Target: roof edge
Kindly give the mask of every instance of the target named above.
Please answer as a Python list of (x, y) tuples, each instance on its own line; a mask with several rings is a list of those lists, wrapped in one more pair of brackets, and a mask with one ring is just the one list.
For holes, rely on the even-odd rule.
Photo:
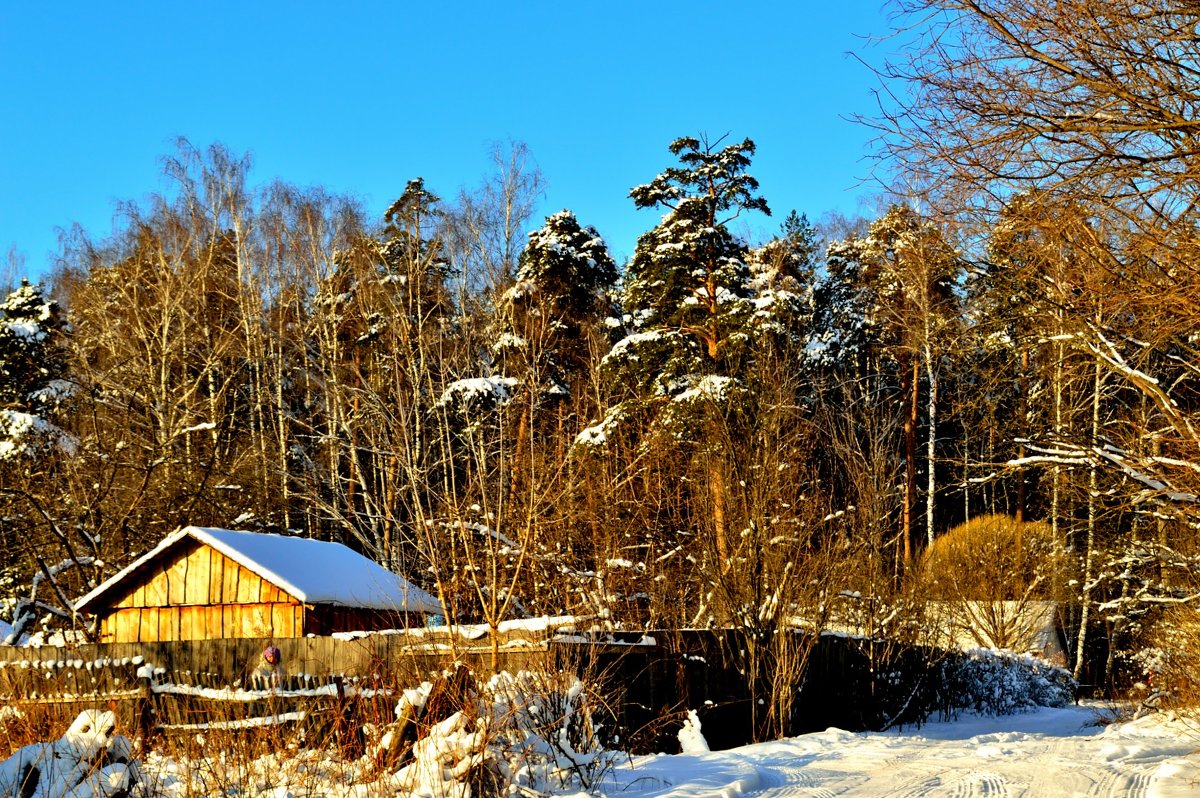
[(170, 534), (156, 545), (112, 576), (72, 603), (72, 612), (77, 613), (104, 594), (130, 574), (150, 560), (190, 534), (190, 530), (196, 527), (183, 527)]

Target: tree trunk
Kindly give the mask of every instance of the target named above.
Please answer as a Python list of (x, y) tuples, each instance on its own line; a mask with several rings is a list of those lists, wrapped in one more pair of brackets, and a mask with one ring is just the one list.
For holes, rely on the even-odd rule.
[(931, 353), (927, 348), (925, 355), (927, 376), (929, 384), (929, 395), (927, 401), (928, 431), (926, 454), (927, 460), (926, 526), (926, 545), (933, 545), (935, 532), (936, 476), (935, 462), (936, 454), (937, 428), (938, 371)]
[(919, 359), (914, 355), (907, 355), (911, 360), (911, 368), (902, 369), (909, 384), (909, 400), (904, 417), (905, 461), (905, 483), (902, 514), (903, 561), (907, 565), (913, 561), (913, 517), (916, 495), (916, 433), (919, 405)]
[[(1028, 386), (1029, 350), (1024, 348), (1021, 353), (1021, 371), (1019, 377), (1019, 390), (1022, 425), (1028, 429), (1029, 421)], [(1019, 467), (1016, 472), (1017, 482), (1017, 495), (1015, 513), (1015, 518), (1019, 536), (1020, 524), (1025, 521), (1026, 494), (1025, 473), (1024, 467)], [(1026, 448), (1023, 443), (1018, 446), (1018, 458), (1023, 459), (1026, 455)]]
[(710, 461), (708, 469), (710, 495), (712, 502), (712, 510), (716, 552), (721, 573), (725, 571), (729, 562), (729, 557), (727, 531), (727, 494), (724, 473), (719, 462)]
[[(1084, 664), (1088, 625), (1090, 618), (1091, 595), (1095, 569), (1097, 517), (1098, 513), (1098, 466), (1094, 460), (1089, 470), (1086, 545), (1081, 593), (1081, 617), (1073, 675), (1076, 680), (1080, 678)], [(1102, 362), (1097, 358), (1094, 365), (1092, 408), (1091, 442), (1094, 447), (1099, 445), (1101, 392), (1103, 373)]]

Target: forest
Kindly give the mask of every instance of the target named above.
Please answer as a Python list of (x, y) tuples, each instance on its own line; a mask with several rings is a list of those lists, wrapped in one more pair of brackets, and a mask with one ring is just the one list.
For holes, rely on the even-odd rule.
[[(496, 151), (496, 172), (449, 198), (414, 175), (380, 219), (367, 217), (356, 198), (281, 182), (251, 183), (249, 156), (183, 141), (163, 161), (170, 189), (122, 209), (120, 231), (101, 240), (75, 229), (46, 283), (13, 280), (0, 307), (0, 613), (20, 632), (73, 621), (70, 602), (181, 525), (290, 533), (346, 543), (439, 596), (452, 618), (488, 624), (539, 613), (599, 617), (620, 628), (735, 627), (747, 635), (746, 672), (772, 686), (800, 677), (791, 626), (854, 628), (869, 636), (927, 642), (936, 602), (1057, 602), (1075, 678), (1117, 689), (1151, 674), (1195, 698), (1200, 503), (1200, 146), (1197, 12), (1162, 2), (903, 0), (905, 46), (880, 69), (879, 112), (860, 120), (878, 130), (878, 163), (893, 176), (874, 216), (847, 219), (772, 208), (752, 175), (755, 143), (738, 135), (679, 137), (664, 151), (664, 170), (629, 191), (632, 204), (662, 213), (625, 264), (613, 261), (602, 234), (568, 209), (535, 219), (541, 179), (521, 144)], [(782, 219), (770, 240), (747, 241), (739, 224), (775, 210)], [(782, 725), (786, 707), (769, 706), (761, 723)]]

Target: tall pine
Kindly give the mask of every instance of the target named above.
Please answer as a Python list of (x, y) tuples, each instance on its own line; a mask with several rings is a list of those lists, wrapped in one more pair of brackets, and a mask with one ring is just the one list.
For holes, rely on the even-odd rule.
[(66, 368), (61, 336), (68, 328), (57, 303), (46, 297), (41, 286), (24, 281), (0, 303), (0, 461), (35, 455), (55, 445), (67, 445), (70, 441), (52, 421), (60, 405), (71, 394), (71, 384), (63, 379)]
[(727, 225), (745, 211), (769, 212), (766, 201), (757, 194), (759, 184), (747, 171), (756, 145), (749, 139), (727, 146), (694, 138), (678, 138), (669, 147), (680, 163), (630, 192), (638, 208), (666, 208), (667, 212), (658, 225), (640, 237), (627, 271), (621, 298), (628, 334), (615, 344), (602, 363), (608, 382), (620, 399), (602, 424), (583, 433), (581, 441), (600, 441), (623, 420), (635, 419), (645, 424), (644, 431), (659, 432), (699, 460), (706, 491), (716, 558), (724, 568), (729, 557), (727, 466), (707, 424), (714, 414), (724, 423), (743, 412), (748, 392), (742, 377), (753, 355), (755, 307), (747, 245), (732, 234)]

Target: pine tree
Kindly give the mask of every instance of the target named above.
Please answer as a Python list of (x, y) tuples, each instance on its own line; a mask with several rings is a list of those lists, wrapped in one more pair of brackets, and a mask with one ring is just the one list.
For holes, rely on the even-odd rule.
[(66, 371), (65, 355), (61, 340), (68, 327), (57, 303), (45, 297), (42, 287), (23, 280), (21, 285), (10, 293), (0, 305), (0, 460), (34, 455), (55, 445), (70, 446), (71, 441), (52, 421), (59, 407), (72, 393), (71, 383), (63, 379)]
[(657, 226), (640, 237), (620, 295), (629, 334), (614, 345), (601, 366), (614, 396), (619, 398), (602, 423), (581, 433), (580, 442), (598, 443), (631, 419), (642, 433), (664, 433), (701, 463), (713, 533), (714, 554), (724, 568), (729, 562), (727, 456), (710, 434), (713, 421), (723, 428), (734, 417), (746, 417), (749, 392), (743, 379), (753, 358), (755, 306), (747, 245), (732, 234), (727, 224), (746, 210), (770, 213), (766, 201), (757, 195), (758, 183), (747, 171), (756, 146), (749, 139), (719, 149), (717, 143), (680, 137), (669, 148), (683, 165), (667, 169), (650, 183), (633, 188), (630, 195), (639, 208), (664, 207), (669, 210)]
[(594, 227), (580, 225), (572, 211), (563, 210), (547, 218), (543, 227), (530, 233), (526, 246), (520, 254), (515, 283), (500, 297), (500, 333), (493, 350), (509, 363), (505, 371), (513, 377), (512, 368), (536, 373), (543, 390), (569, 396), (574, 377), (586, 371), (589, 357), (586, 334), (586, 326), (595, 320), (605, 304), (605, 292), (616, 281), (617, 270), (606, 244)]
[(631, 335), (615, 346), (606, 360), (621, 369), (642, 396), (676, 397), (704, 382), (711, 387), (737, 374), (751, 343), (746, 331), (754, 309), (747, 245), (732, 234), (726, 225), (746, 209), (770, 213), (765, 200), (757, 196), (758, 181), (746, 173), (756, 146), (749, 140), (717, 150), (716, 144), (683, 137), (669, 147), (687, 168), (671, 167), (648, 184), (634, 188), (630, 194), (638, 208), (663, 206), (670, 210), (657, 226), (640, 237), (626, 276), (621, 302), (628, 316)]
[(817, 231), (804, 215), (792, 210), (785, 220), (777, 237), (748, 253), (752, 287), (755, 292), (755, 326), (761, 336), (775, 346), (803, 345), (813, 325), (815, 262), (820, 243)]

